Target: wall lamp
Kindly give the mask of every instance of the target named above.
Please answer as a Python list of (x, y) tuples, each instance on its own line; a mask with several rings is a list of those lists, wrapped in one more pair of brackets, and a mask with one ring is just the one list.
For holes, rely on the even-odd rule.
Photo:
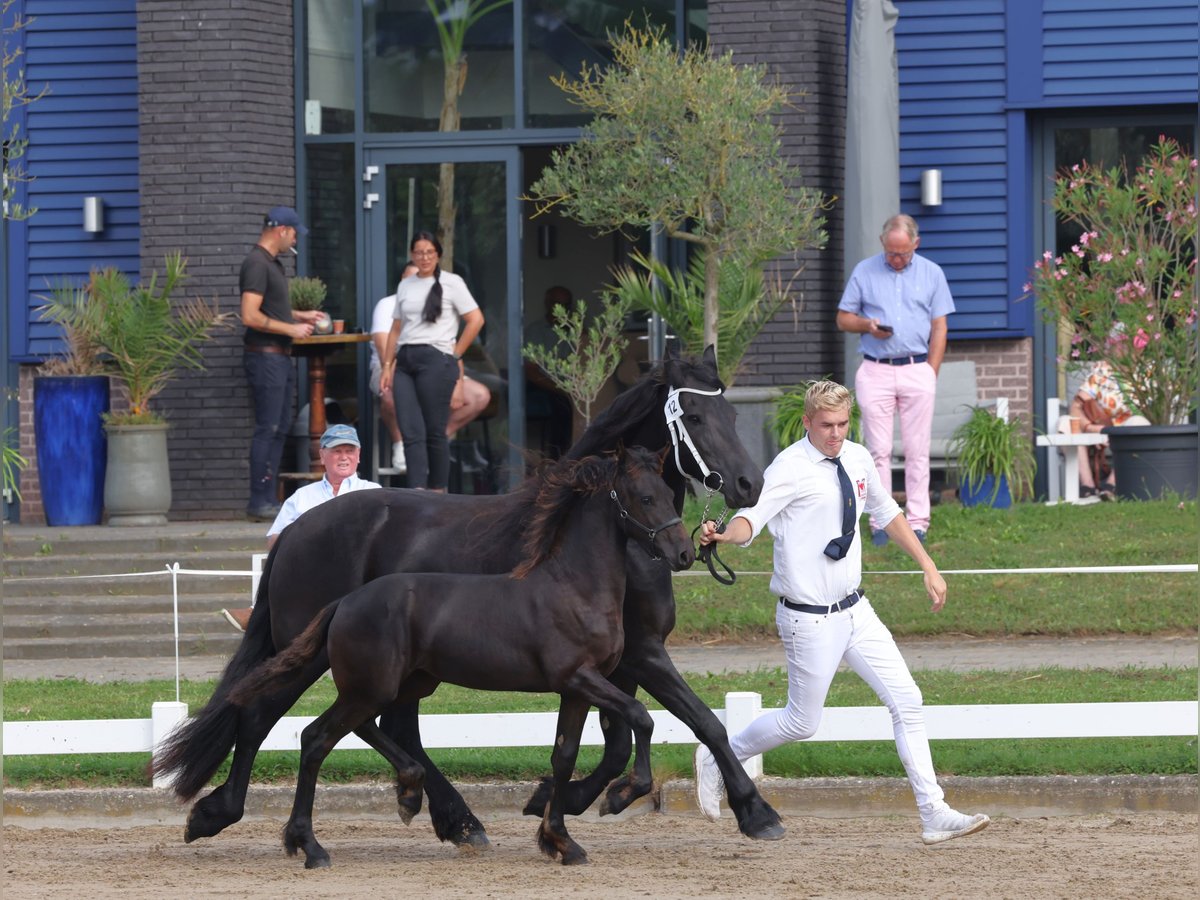
[(920, 201), (922, 206), (930, 207), (942, 205), (942, 171), (938, 169), (926, 169), (921, 172), (921, 184)]
[(83, 198), (83, 230), (88, 233), (101, 233), (104, 229), (104, 207), (103, 198), (96, 196), (88, 196)]

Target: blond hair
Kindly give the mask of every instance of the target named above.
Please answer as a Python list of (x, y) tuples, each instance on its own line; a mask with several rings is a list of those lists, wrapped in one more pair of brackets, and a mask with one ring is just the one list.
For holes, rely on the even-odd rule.
[(818, 410), (837, 411), (850, 408), (852, 403), (852, 395), (846, 387), (836, 382), (825, 380), (813, 382), (805, 393), (805, 414), (809, 416), (814, 415)]

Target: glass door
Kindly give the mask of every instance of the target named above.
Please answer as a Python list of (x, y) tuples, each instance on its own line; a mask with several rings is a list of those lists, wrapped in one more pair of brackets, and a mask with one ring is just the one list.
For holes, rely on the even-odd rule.
[[(407, 260), (412, 235), (423, 229), (442, 236), (444, 268), (461, 276), (485, 315), (485, 328), (465, 358), (467, 376), (487, 390), (491, 396), (481, 414), (451, 437), (451, 493), (493, 493), (511, 484), (523, 472), (519, 449), (524, 443), (523, 405), (511, 400), (521, 388), (519, 272), (514, 264), (519, 258), (518, 184), (520, 167), (516, 151), (402, 151), (390, 149), (365, 152), (365, 210), (368, 305), (372, 310), (378, 300), (393, 294)], [(440, 220), (445, 215), (453, 217), (453, 237), (449, 240)], [(441, 197), (443, 184), (452, 186), (452, 205)]]

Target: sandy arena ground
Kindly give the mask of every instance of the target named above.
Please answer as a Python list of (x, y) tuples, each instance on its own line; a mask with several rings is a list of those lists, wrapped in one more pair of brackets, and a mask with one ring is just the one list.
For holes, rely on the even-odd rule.
[(455, 898), (596, 896), (611, 900), (631, 898), (905, 897), (1120, 898), (1194, 898), (1200, 891), (1197, 875), (1197, 817), (1178, 813), (999, 818), (983, 833), (927, 849), (919, 840), (915, 817), (881, 817), (837, 819), (787, 816), (788, 835), (779, 843), (744, 840), (731, 819), (713, 825), (694, 815), (646, 815), (620, 821), (570, 821), (571, 834), (589, 851), (590, 865), (566, 868), (541, 856), (534, 842), (536, 820), (511, 818), (487, 823), (494, 850), (470, 856), (436, 841), (426, 825), (375, 821), (317, 820), (317, 835), (334, 860), (331, 870), (305, 871), (301, 858), (287, 858), (277, 839), (282, 822), (240, 823), (213, 839), (183, 845), (178, 825), (111, 829), (3, 829), (4, 897), (12, 899), (82, 896), (92, 900), (173, 897), (318, 898), (415, 896)]

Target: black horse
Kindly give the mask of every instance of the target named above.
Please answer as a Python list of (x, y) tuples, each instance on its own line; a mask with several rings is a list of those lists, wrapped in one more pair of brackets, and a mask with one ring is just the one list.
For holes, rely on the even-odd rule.
[[(185, 842), (214, 835), (241, 818), (255, 753), (273, 726), (308, 686), (304, 684), (240, 709), (228, 702), (228, 690), (250, 669), (288, 644), (326, 604), (375, 579), (394, 572), (504, 573), (519, 563), (519, 545), (537, 489), (529, 479), (509, 494), (489, 497), (443, 495), (407, 490), (357, 492), (331, 500), (284, 530), (268, 557), (247, 632), (208, 703), (164, 744), (152, 763), (155, 773), (174, 775), (174, 792), (185, 801), (201, 791), (233, 748), (229, 779), (193, 805), (185, 830)], [(734, 408), (724, 399), (711, 347), (698, 364), (671, 356), (624, 393), (590, 426), (567, 456), (576, 459), (635, 445), (661, 450), (675, 445), (675, 465), (666, 464), (662, 477), (674, 492), (676, 511), (682, 511), (686, 479), (678, 467), (720, 489), (730, 507), (754, 504), (762, 488), (762, 475), (736, 436)], [(608, 679), (632, 696), (639, 685), (690, 728), (713, 753), (724, 778), (729, 802), (744, 835), (776, 840), (785, 833), (776, 812), (763, 799), (729, 747), (725, 728), (676, 671), (663, 644), (676, 623), (670, 571), (639, 554), (628, 554), (624, 610), (625, 652)], [(382, 729), (425, 767), (425, 789), (436, 835), (458, 845), (487, 846), (486, 831), (457, 792), (420, 747), (417, 703), (390, 709), (381, 722)], [(629, 727), (614, 715), (601, 715), (606, 747), (597, 771), (570, 786), (565, 801), (568, 812), (582, 813), (625, 768), (632, 748)], [(624, 794), (619, 784), (611, 787), (601, 812), (622, 810)], [(545, 783), (524, 810), (542, 816), (548, 793)]]
[(249, 674), (232, 690), (230, 701), (238, 705), (289, 688), (294, 683), (309, 684), (315, 659), (329, 663), (338, 692), (337, 700), (302, 732), (300, 769), (295, 802), (282, 839), (290, 856), (303, 849), (306, 868), (329, 866), (329, 856), (312, 832), (312, 807), (319, 768), (340, 739), (352, 730), (396, 766), (400, 817), (407, 824), (421, 806), (424, 769), (376, 726), (373, 719), (392, 704), (428, 697), (442, 681), (483, 690), (554, 692), (562, 695), (552, 757), (553, 785), (538, 834), (538, 845), (550, 858), (561, 854), (563, 865), (587, 862), (586, 852), (568, 835), (563, 818), (563, 792), (573, 770), (589, 705), (617, 710), (637, 735), (630, 801), (652, 789), (649, 749), (653, 721), (643, 705), (604, 678), (616, 665), (623, 650), (622, 605), (625, 592), (627, 547), (638, 553), (638, 545), (676, 571), (693, 563), (695, 550), (674, 509), (672, 493), (659, 476), (662, 458), (640, 448), (631, 448), (617, 457), (589, 457), (545, 469), (524, 540), (524, 558), (512, 575), (400, 573), (381, 577), (327, 606), (292, 644)]

